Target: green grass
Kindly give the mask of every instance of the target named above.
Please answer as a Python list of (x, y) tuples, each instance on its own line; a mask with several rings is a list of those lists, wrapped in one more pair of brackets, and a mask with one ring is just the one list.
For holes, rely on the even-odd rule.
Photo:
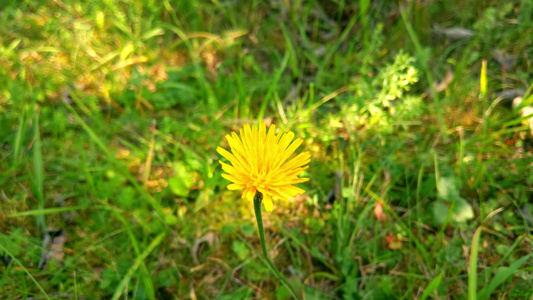
[[(131, 1), (6, 1), (0, 3), (0, 293), (3, 299), (49, 298), (208, 299), (291, 299), (291, 293), (262, 260), (252, 203), (241, 199), (239, 192), (227, 191), (215, 148), (228, 146), (223, 136), (247, 123), (270, 122), (305, 139), (301, 147), (313, 155), (305, 175), (311, 181), (298, 185), (308, 192), (289, 202), (275, 202), (274, 212), (262, 214), (268, 250), (276, 267), (304, 299), (529, 299), (533, 296), (532, 251), (533, 145), (529, 126), (509, 99), (497, 98), (498, 93), (519, 89), (526, 105), (532, 105), (533, 7), (529, 1), (412, 1), (401, 7), (393, 1)], [(433, 24), (474, 30), (473, 36), (456, 40), (433, 31)], [(42, 241), (48, 229), (63, 229), (68, 239), (56, 250)], [(52, 256), (43, 269), (38, 266), (44, 254)], [(442, 88), (432, 85), (445, 80), (446, 74), (454, 74)]]

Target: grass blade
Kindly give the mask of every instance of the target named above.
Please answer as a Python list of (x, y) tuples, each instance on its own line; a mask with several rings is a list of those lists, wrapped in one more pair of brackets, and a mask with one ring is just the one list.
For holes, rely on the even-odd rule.
[(47, 294), (42, 287), (32, 275), (22, 264), (20, 261), (5, 248), (1, 245), (0, 246), (0, 250), (1, 250), (11, 257), (16, 264), (26, 273), (35, 284), (42, 293), (46, 299), (51, 299)]
[(127, 283), (128, 283), (135, 272), (144, 261), (149, 254), (162, 242), (164, 237), (167, 234), (163, 232), (158, 235), (150, 244), (141, 255), (137, 257), (134, 263), (127, 272), (122, 280), (117, 287), (114, 294), (112, 298), (114, 300), (119, 299), (122, 294)]
[[(43, 181), (44, 181), (43, 163), (42, 154), (42, 145), (40, 135), (39, 116), (39, 112), (36, 110), (33, 122), (34, 132), (33, 155), (34, 179), (34, 192), (38, 202), (38, 209), (44, 209)], [(38, 227), (44, 230), (46, 229), (46, 225), (44, 215), (39, 214), (36, 219)]]
[(278, 277), (278, 279), (282, 284), (291, 294), (295, 299), (299, 299), (296, 295), (292, 294), (292, 289), (288, 284), (288, 280), (284, 278), (282, 278), (283, 275), (275, 270), (271, 264), (264, 258), (259, 254), (259, 252), (240, 235), (231, 227), (231, 231), (251, 250), (254, 252), (254, 253), (261, 261), (271, 272), (274, 276)]
[(8, 276), (10, 273), (13, 266), (13, 264), (9, 263), (11, 264), (8, 264), (6, 268), (5, 268), (3, 273), (0, 279), (0, 291), (1, 289), (7, 281)]
[(477, 267), (479, 248), (479, 244), (481, 232), (484, 227), (479, 227), (474, 234), (471, 247), (469, 266), (468, 275), (468, 300), (476, 300), (477, 298), (476, 292), (477, 286)]
[[(78, 206), (41, 209), (28, 211), (15, 213), (7, 216), (8, 217), (38, 216), (43, 216), (49, 214), (62, 213), (62, 212), (79, 210), (84, 209), (102, 209), (107, 210), (112, 212), (126, 228), (127, 233), (130, 239), (136, 255), (141, 256), (142, 255), (140, 251), (139, 244), (126, 220), (122, 215), (120, 211), (114, 207), (109, 205), (110, 206), (97, 206), (89, 208)], [(153, 283), (149, 275), (149, 273), (143, 261), (141, 263), (142, 275), (142, 279), (145, 286), (147, 297), (149, 299), (155, 299), (155, 291)]]
[(74, 115), (75, 118), (78, 122), (84, 129), (93, 141), (99, 146), (102, 151), (104, 151), (108, 158), (120, 171), (130, 182), (133, 186), (143, 197), (152, 207), (160, 218), (164, 221), (165, 219), (165, 215), (159, 203), (145, 190), (141, 186), (137, 181), (131, 174), (114, 156), (111, 152), (97, 135), (87, 124), (74, 109), (69, 103), (65, 103), (70, 112)]
[[(120, 221), (126, 229), (132, 245), (134, 249), (135, 253), (138, 257), (142, 255), (140, 249), (139, 244), (133, 232), (126, 219), (122, 215), (120, 211), (109, 204), (108, 208)], [(144, 284), (146, 296), (149, 299), (155, 299), (155, 290), (154, 285), (143, 259), (141, 262), (141, 277)]]
[(285, 39), (285, 44), (287, 48), (287, 50), (290, 54), (289, 64), (292, 72), (292, 76), (296, 78), (297, 77), (299, 76), (298, 57), (297, 53), (294, 46), (292, 42), (294, 39), (290, 34), (289, 32), (283, 23), (280, 23), (280, 28), (282, 32)]
[(420, 300), (424, 300), (425, 299), (438, 288), (442, 281), (444, 271), (441, 271), (428, 285), (424, 291), (420, 299)]
[(508, 267), (502, 267), (498, 269), (494, 277), (489, 284), (485, 290), (481, 294), (480, 299), (489, 299), (490, 295), (495, 291), (497, 287), (507, 280), (511, 275), (515, 274), (516, 270), (522, 266), (533, 254), (533, 252), (519, 259), (513, 263)]
[(359, 8), (360, 6), (359, 16), (361, 23), (363, 34), (363, 45), (365, 45), (365, 47), (368, 47), (369, 41), (369, 35), (368, 17), (369, 17), (368, 13), (368, 9), (370, 6), (370, 0), (359, 0)]
[(26, 121), (25, 114), (23, 111), (19, 117), (19, 124), (18, 129), (14, 143), (13, 160), (13, 165), (16, 165), (19, 160), (21, 155), (19, 154), (22, 144), (22, 143), (26, 129)]
[(72, 206), (70, 207), (61, 207), (51, 208), (32, 210), (14, 213), (7, 216), (8, 217), (13, 217), (32, 216), (42, 216), (50, 214), (60, 213), (68, 211), (72, 211), (82, 209), (84, 208), (80, 206)]
[[(426, 76), (427, 83), (431, 91), (433, 98), (440, 127), (440, 132), (444, 140), (447, 141), (447, 130), (446, 125), (443, 118), (441, 106), (438, 94), (435, 89), (433, 85), (434, 79), (428, 66), (427, 62), (420, 62)], [(408, 34), (411, 39), (413, 43), (418, 57), (422, 57), (424, 56), (422, 47), (417, 37), (412, 25), (408, 19), (407, 14), (404, 8), (400, 8), (400, 12), (405, 26)]]
[(486, 274), (490, 274), (499, 266), (505, 261), (506, 261), (520, 243), (524, 240), (525, 236), (526, 235), (523, 235), (518, 238), (504, 255), (498, 262), (489, 268), (486, 272)]
[(271, 82), (267, 93), (265, 97), (262, 102), (257, 118), (259, 120), (261, 120), (265, 114), (267, 107), (270, 102), (273, 95), (277, 89), (278, 84), (279, 80), (280, 82), (281, 76), (287, 67), (288, 64), (291, 56), (291, 52), (287, 51), (284, 56), (280, 66), (276, 71)]
[(324, 254), (319, 252), (318, 253), (312, 250), (304, 244), (295, 236), (288, 231), (282, 226), (277, 221), (276, 224), (283, 234), (287, 236), (297, 245), (303, 249), (307, 252), (314, 258), (321, 262), (322, 263), (332, 271), (335, 273), (333, 274), (339, 274), (339, 273), (338, 269), (327, 261)]

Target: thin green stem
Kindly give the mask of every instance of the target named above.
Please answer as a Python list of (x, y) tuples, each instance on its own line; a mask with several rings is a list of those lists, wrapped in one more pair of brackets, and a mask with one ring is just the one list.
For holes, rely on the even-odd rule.
[(263, 253), (265, 259), (270, 266), (274, 274), (288, 289), (291, 294), (295, 299), (299, 299), (299, 298), (291, 285), (288, 281), (277, 269), (274, 264), (269, 257), (265, 239), (261, 209), (261, 205), (263, 197), (262, 193), (257, 191), (254, 197), (254, 209), (256, 217), (260, 239)]
[(257, 222), (261, 244), (263, 253), (266, 259), (270, 262), (269, 256), (267, 251), (263, 225), (261, 207), (263, 196), (259, 191), (257, 191), (255, 196), (254, 197), (254, 208)]

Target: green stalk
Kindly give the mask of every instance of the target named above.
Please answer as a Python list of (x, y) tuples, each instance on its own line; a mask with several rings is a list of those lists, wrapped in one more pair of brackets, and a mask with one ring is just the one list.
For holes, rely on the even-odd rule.
[(263, 225), (262, 218), (261, 205), (263, 197), (262, 193), (258, 191), (257, 191), (254, 197), (254, 209), (258, 226), (259, 234), (263, 253), (265, 257), (268, 261), (269, 263), (271, 262), (269, 258), (268, 251), (267, 251)]
[(269, 259), (268, 251), (266, 245), (263, 225), (261, 209), (261, 205), (263, 197), (261, 192), (257, 191), (254, 197), (254, 209), (256, 217), (260, 239), (262, 248), (263, 254), (267, 262), (270, 266), (274, 274), (287, 288), (292, 296), (296, 299), (300, 299), (299, 298), (291, 285), (285, 277), (278, 271), (273, 262)]

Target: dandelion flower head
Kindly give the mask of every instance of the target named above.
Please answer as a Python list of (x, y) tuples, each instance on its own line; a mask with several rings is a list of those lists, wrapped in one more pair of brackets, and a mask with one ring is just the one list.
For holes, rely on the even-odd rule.
[(307, 168), (310, 161), (310, 152), (302, 152), (289, 160), (290, 157), (302, 143), (301, 137), (294, 140), (294, 133), (290, 131), (286, 133), (280, 132), (276, 134), (276, 125), (271, 125), (267, 132), (265, 123), (261, 122), (260, 126), (252, 126), (245, 124), (243, 128), (239, 130), (240, 137), (234, 132), (226, 136), (231, 152), (220, 147), (216, 148), (218, 153), (230, 161), (231, 165), (220, 161), (223, 170), (228, 174), (222, 174), (222, 177), (232, 182), (226, 187), (230, 190), (244, 190), (241, 197), (252, 201), (257, 191), (262, 192), (265, 209), (270, 212), (273, 208), (272, 198), (277, 198), (285, 200), (305, 192), (304, 190), (293, 185), (310, 179), (297, 177)]

